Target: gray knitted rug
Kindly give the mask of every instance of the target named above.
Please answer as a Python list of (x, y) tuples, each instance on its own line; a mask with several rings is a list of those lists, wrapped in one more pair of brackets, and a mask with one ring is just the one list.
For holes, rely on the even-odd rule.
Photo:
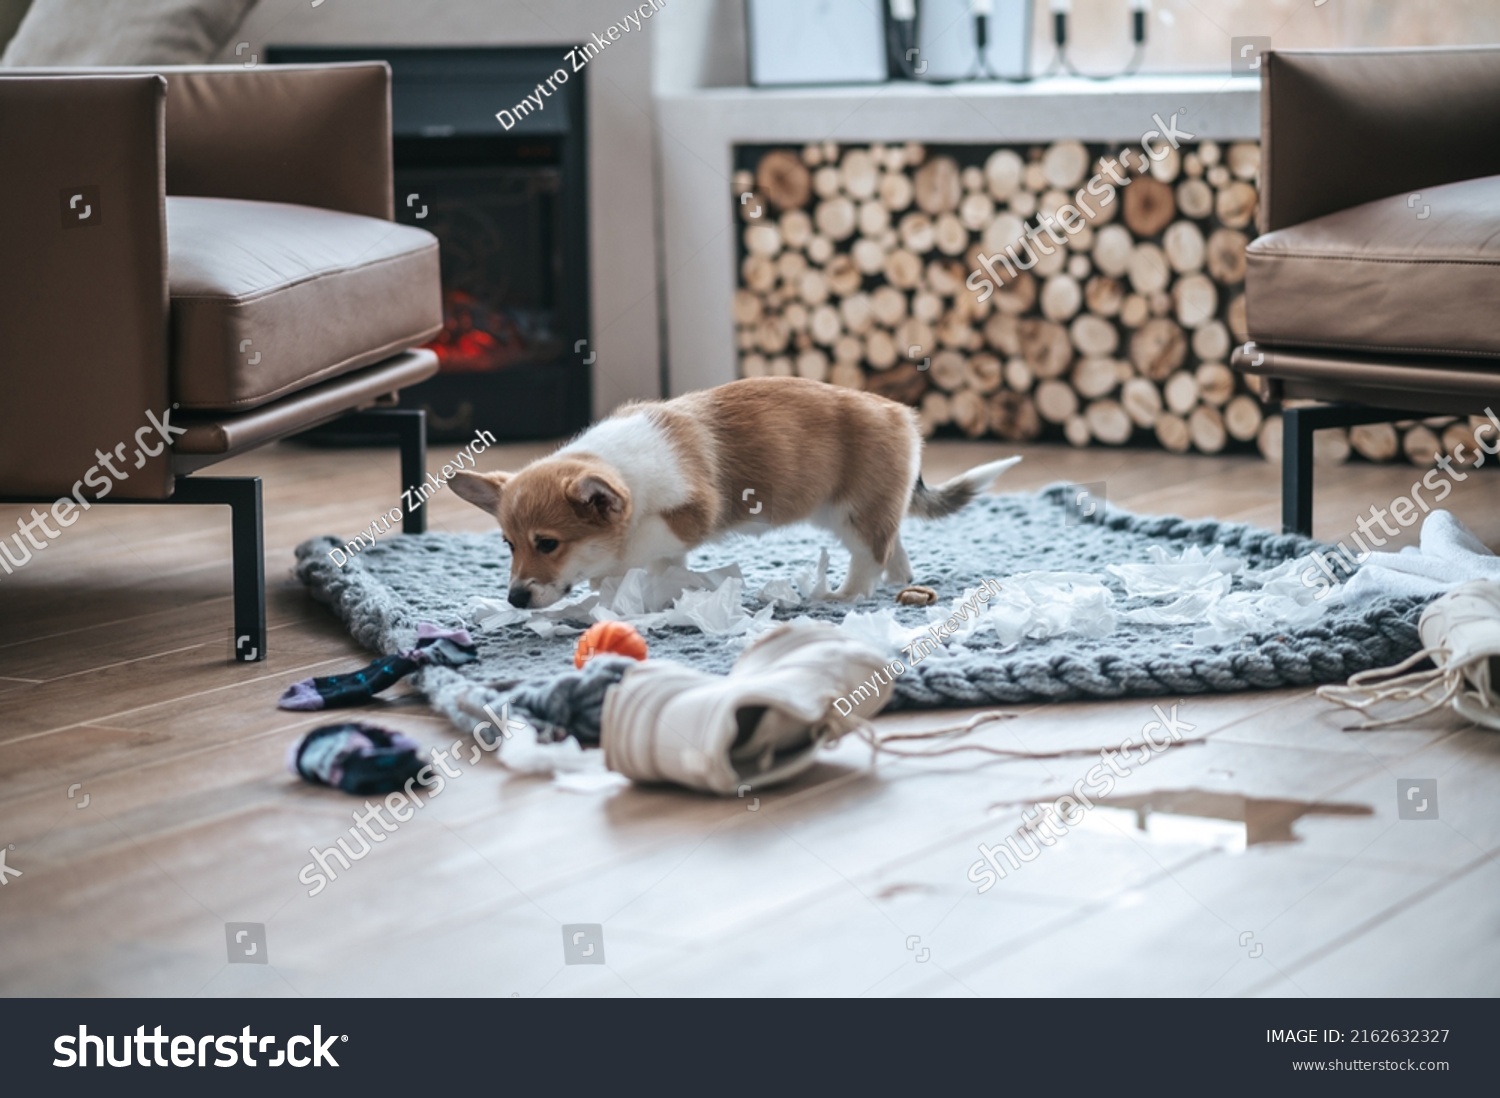
[[(1248, 634), (1224, 645), (1192, 645), (1193, 627), (1126, 624), (1095, 640), (1066, 635), (1005, 647), (994, 634), (973, 636), (963, 647), (942, 648), (896, 677), (892, 708), (940, 708), (1057, 700), (1226, 692), (1341, 681), (1357, 671), (1394, 664), (1420, 648), (1416, 624), (1423, 602), (1390, 598), (1349, 607), (1335, 605), (1311, 627)], [(1254, 570), (1267, 568), (1320, 548), (1322, 543), (1239, 524), (1134, 515), (1114, 508), (1078, 526), (1064, 522), (1071, 487), (1059, 484), (1034, 495), (984, 496), (950, 519), (929, 522), (908, 520), (902, 533), (919, 582), (936, 588), (941, 605), (986, 581), (1029, 571), (1098, 573), (1114, 594), (1118, 612), (1150, 605), (1152, 600), (1126, 597), (1122, 583), (1104, 572), (1113, 563), (1147, 563), (1154, 544), (1177, 556), (1191, 546), (1219, 546)], [(296, 574), (316, 598), (330, 605), (362, 645), (382, 655), (411, 646), (420, 621), (459, 627), (471, 596), (505, 597), (509, 557), (499, 533), (403, 536), (392, 531), (339, 568), (327, 554), (343, 542), (331, 537), (314, 538), (298, 547)], [(461, 669), (425, 667), (412, 680), (434, 706), (467, 729), (484, 704), (499, 705), (507, 688), (569, 671), (577, 634), (543, 639), (522, 623), (475, 633), (481, 659)], [(696, 551), (688, 564), (698, 572), (737, 563), (744, 573), (747, 610), (761, 609), (753, 593), (816, 562), (820, 549), (832, 546), (830, 580), (841, 574), (847, 554), (822, 532), (798, 525)], [(718, 672), (727, 671), (744, 642), (681, 626), (648, 633), (651, 655)], [(805, 616), (838, 622), (849, 612), (894, 609), (901, 624), (916, 627), (928, 622), (925, 609), (896, 607), (888, 585), (871, 598), (852, 605), (824, 601), (774, 612), (777, 620)]]

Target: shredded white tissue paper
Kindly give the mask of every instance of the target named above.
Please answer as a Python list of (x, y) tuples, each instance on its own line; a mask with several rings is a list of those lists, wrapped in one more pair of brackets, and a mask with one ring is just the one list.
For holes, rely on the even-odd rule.
[(876, 611), (849, 611), (837, 628), (844, 634), (852, 638), (869, 644), (878, 651), (896, 651), (906, 646), (914, 637), (926, 635), (927, 629), (921, 626), (915, 628), (899, 623), (893, 610), (884, 609)]
[[(1121, 613), (1122, 620), (1137, 624), (1200, 625), (1193, 637), (1195, 645), (1227, 644), (1249, 632), (1302, 627), (1314, 623), (1340, 596), (1336, 588), (1332, 598), (1317, 599), (1320, 589), (1303, 583), (1302, 575), (1313, 564), (1310, 556), (1284, 562), (1266, 570), (1247, 569), (1243, 561), (1225, 554), (1221, 546), (1214, 546), (1206, 555), (1195, 545), (1176, 558), (1153, 545), (1150, 564), (1108, 566), (1111, 573), (1124, 580), (1129, 595), (1173, 599), (1170, 603)], [(1232, 577), (1237, 574), (1249, 590), (1231, 591)]]
[(1147, 548), (1152, 561), (1142, 564), (1114, 564), (1107, 566), (1107, 572), (1123, 580), (1129, 597), (1163, 598), (1183, 595), (1191, 591), (1210, 589), (1225, 593), (1229, 590), (1232, 576), (1244, 571), (1244, 561), (1227, 556), (1222, 546), (1214, 545), (1206, 555), (1199, 546), (1189, 546), (1180, 557), (1173, 558), (1162, 546), (1152, 545)]
[(642, 632), (687, 625), (713, 636), (740, 636), (768, 627), (775, 605), (770, 603), (753, 615), (743, 606), (744, 582), (739, 567), (733, 565), (707, 572), (697, 572), (675, 565), (652, 569), (639, 568), (603, 581), (598, 590), (545, 608), (533, 610), (519, 610), (503, 600), (478, 596), (471, 598), (465, 609), (465, 618), (481, 630), (521, 623), (544, 637), (575, 634), (597, 621), (627, 620)]
[[(1194, 644), (1227, 643), (1251, 631), (1306, 626), (1342, 597), (1341, 588), (1311, 587), (1301, 579), (1313, 562), (1309, 556), (1256, 572), (1218, 546), (1188, 546), (1179, 556), (1153, 544), (1149, 562), (1107, 565), (1107, 572), (1123, 583), (1127, 597), (1153, 600), (1154, 605), (1121, 611), (1101, 575), (1072, 572), (1024, 572), (969, 589), (943, 606), (927, 607), (927, 626), (903, 625), (893, 609), (848, 612), (838, 628), (885, 651), (899, 651), (926, 635), (955, 648), (990, 632), (1003, 645), (1070, 635), (1096, 639), (1112, 633), (1119, 622), (1138, 625), (1195, 626)], [(752, 613), (744, 607), (744, 579), (737, 565), (700, 573), (675, 565), (633, 570), (569, 601), (539, 610), (520, 610), (499, 599), (476, 597), (466, 606), (466, 618), (481, 629), (522, 623), (544, 637), (571, 635), (600, 620), (626, 620), (644, 632), (672, 627), (691, 627), (739, 649), (774, 625), (773, 611), (804, 606), (827, 599), (829, 555), (825, 548), (816, 565), (804, 566), (791, 577), (771, 580), (756, 593), (760, 608)], [(1236, 576), (1247, 590), (1232, 591)]]
[(1195, 631), (1194, 642), (1199, 645), (1228, 643), (1248, 632), (1303, 627), (1313, 624), (1344, 597), (1342, 588), (1336, 584), (1330, 593), (1319, 599), (1321, 588), (1304, 583), (1302, 578), (1308, 568), (1314, 567), (1312, 555), (1307, 555), (1264, 570), (1246, 570), (1242, 575), (1243, 582), (1257, 590), (1229, 593), (1208, 609), (1205, 628)]
[(728, 580), (735, 579), (743, 583), (741, 570), (735, 565), (706, 572), (695, 572), (679, 565), (669, 565), (653, 569), (641, 568), (632, 569), (622, 577), (605, 579), (599, 586), (599, 606), (619, 618), (628, 618), (634, 621), (640, 617), (669, 610), (684, 593), (699, 591), (716, 591), (722, 589)]
[(596, 772), (558, 772), (553, 777), (553, 786), (560, 791), (587, 794), (603, 792), (630, 785), (630, 779), (621, 774), (609, 771)]
[(1113, 596), (1096, 575), (1066, 572), (1026, 572), (999, 581), (998, 590), (973, 626), (962, 626), (957, 634), (961, 640), (984, 628), (991, 628), (1003, 644), (1013, 644), (1025, 640), (1042, 640), (1070, 633), (1092, 639), (1112, 633), (1116, 624)]
[(1087, 637), (1105, 636), (1116, 626), (1111, 593), (1094, 574), (1028, 572), (982, 588), (971, 588), (945, 605), (927, 608), (928, 625), (912, 627), (901, 624), (893, 610), (848, 613), (840, 627), (843, 632), (887, 650), (900, 649), (923, 637), (940, 639), (944, 645), (959, 647), (984, 630), (992, 631), (1002, 644), (1014, 644), (1024, 639), (1039, 640), (1070, 633)]
[(536, 730), (526, 721), (515, 717), (507, 723), (509, 733), (500, 743), (497, 756), (502, 765), (517, 772), (542, 775), (563, 773), (596, 774), (605, 773), (602, 751), (595, 749), (586, 750), (571, 735), (558, 742), (539, 743)]
[(784, 608), (798, 607), (827, 598), (830, 592), (827, 576), (829, 561), (829, 554), (826, 548), (821, 550), (817, 564), (803, 567), (790, 579), (780, 578), (770, 581), (761, 588), (757, 596), (762, 603), (771, 603)]
[(1184, 593), (1164, 605), (1149, 606), (1121, 612), (1120, 619), (1128, 623), (1165, 626), (1198, 624), (1207, 621), (1210, 613), (1214, 607), (1228, 592), (1228, 582), (1222, 585), (1214, 584)]

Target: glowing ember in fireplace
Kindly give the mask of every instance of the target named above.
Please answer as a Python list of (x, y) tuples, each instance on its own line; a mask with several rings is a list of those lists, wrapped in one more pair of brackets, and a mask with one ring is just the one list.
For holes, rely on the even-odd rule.
[(503, 369), (525, 358), (529, 349), (527, 341), (519, 325), (508, 314), (485, 305), (471, 295), (459, 290), (447, 290), (444, 295), (444, 330), (429, 346), (438, 355), (443, 373), (462, 373), (485, 372)]

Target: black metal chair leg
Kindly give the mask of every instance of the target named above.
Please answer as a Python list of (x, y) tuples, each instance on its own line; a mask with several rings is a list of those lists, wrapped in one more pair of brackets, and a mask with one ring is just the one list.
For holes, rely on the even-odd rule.
[[(422, 485), (426, 477), (426, 436), (425, 409), (397, 409), (383, 413), (393, 419), (397, 428), (401, 459), (401, 475), (403, 490), (414, 489)], [(413, 492), (410, 506), (407, 505), (407, 498), (403, 493), (403, 533), (410, 534), (426, 533), (427, 525), (426, 501)]]
[(264, 558), (262, 483), (260, 478), (221, 478), (192, 476), (177, 479), (171, 502), (187, 504), (222, 504), (231, 507), (232, 527), (234, 629), (234, 657), (241, 662), (259, 662), (266, 658), (267, 626)]
[(396, 438), (400, 449), (402, 490), (400, 501), (403, 511), (403, 534), (425, 534), (427, 526), (425, 504), (415, 491), (426, 479), (426, 414), (424, 409), (390, 408), (374, 408), (349, 413), (317, 429), (319, 433), (361, 436), (361, 441), (366, 441), (369, 436)]
[(1316, 426), (1312, 408), (1285, 408), (1282, 412), (1283, 435), (1282, 482), (1282, 532), (1311, 536), (1313, 528), (1313, 434)]
[(1326, 428), (1345, 428), (1368, 423), (1393, 421), (1410, 416), (1413, 412), (1351, 404), (1335, 403), (1331, 404), (1313, 404), (1283, 408), (1282, 517), (1283, 532), (1309, 536), (1313, 534), (1314, 432)]

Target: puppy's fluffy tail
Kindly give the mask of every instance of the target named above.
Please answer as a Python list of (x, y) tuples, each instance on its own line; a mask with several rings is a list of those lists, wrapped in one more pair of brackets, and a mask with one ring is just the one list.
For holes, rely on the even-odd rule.
[(1022, 460), (1020, 455), (976, 467), (934, 488), (927, 487), (919, 475), (912, 492), (908, 513), (918, 517), (930, 519), (945, 517), (958, 511), (970, 502), (1002, 473)]

